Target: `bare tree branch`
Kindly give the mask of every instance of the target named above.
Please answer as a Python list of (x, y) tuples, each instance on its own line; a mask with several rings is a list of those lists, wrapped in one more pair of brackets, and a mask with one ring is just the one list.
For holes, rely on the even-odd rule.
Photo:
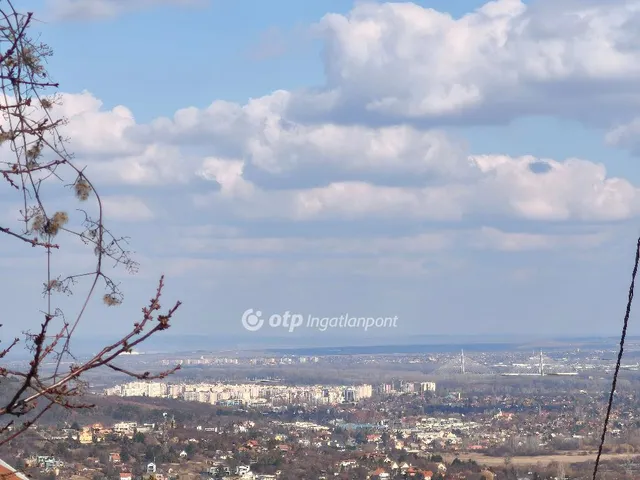
[[(0, 225), (0, 238), (39, 249), (46, 271), (43, 293), (47, 303), (36, 331), (25, 330), (23, 343), (17, 337), (0, 351), (0, 382), (12, 380), (17, 386), (4, 404), (0, 404), (0, 445), (9, 442), (24, 432), (54, 406), (71, 409), (92, 407), (77, 401), (84, 391), (81, 377), (88, 371), (102, 367), (131, 377), (147, 380), (164, 377), (176, 371), (178, 367), (160, 372), (134, 372), (115, 365), (114, 360), (123, 353), (130, 351), (156, 333), (167, 329), (181, 302), (176, 302), (162, 313), (160, 302), (164, 287), (164, 277), (160, 278), (155, 294), (142, 310), (142, 315), (119, 340), (102, 348), (98, 353), (66, 370), (62, 368), (63, 361), (75, 358), (70, 350), (70, 341), (78, 326), (85, 319), (87, 306), (100, 288), (104, 288), (103, 300), (108, 308), (122, 303), (123, 295), (118, 286), (104, 271), (105, 260), (134, 273), (138, 267), (127, 248), (127, 237), (116, 237), (105, 225), (102, 200), (95, 186), (65, 147), (65, 141), (57, 129), (67, 122), (62, 118), (54, 118), (55, 108), (61, 101), (54, 91), (58, 84), (50, 80), (44, 62), (53, 54), (48, 46), (34, 41), (27, 34), (34, 15), (17, 12), (10, 0), (0, 0), (0, 173), (10, 194), (19, 196), (20, 209), (16, 225)], [(95, 254), (95, 262), (85, 271), (53, 275), (51, 257), (65, 248), (65, 239), (79, 240)], [(97, 214), (92, 216), (89, 209), (73, 209), (74, 218), (67, 211), (51, 209), (55, 186), (71, 192), (78, 202), (92, 202)], [(23, 370), (8, 367), (1, 362), (20, 345), (31, 355), (28, 367)], [(80, 295), (77, 312), (65, 315), (56, 304), (56, 294), (76, 294)], [(43, 371), (43, 364), (54, 362), (53, 373)]]

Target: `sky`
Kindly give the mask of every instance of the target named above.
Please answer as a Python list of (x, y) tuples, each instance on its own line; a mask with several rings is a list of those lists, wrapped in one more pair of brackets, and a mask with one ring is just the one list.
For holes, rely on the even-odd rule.
[[(620, 330), (632, 267), (640, 210), (640, 0), (534, 0), (382, 2), (257, 0), (27, 0), (20, 7), (36, 13), (32, 33), (54, 49), (47, 68), (60, 87), (68, 146), (105, 201), (106, 222), (113, 231), (128, 236), (141, 266), (137, 276), (113, 270), (126, 295), (122, 306), (109, 308), (92, 301), (79, 335), (111, 335), (126, 331), (140, 316), (140, 309), (154, 291), (159, 275), (166, 274), (165, 299), (183, 301), (171, 331), (175, 334), (237, 336), (250, 341), (285, 332), (281, 327), (246, 332), (240, 318), (247, 309), (261, 310), (264, 317), (290, 312), (321, 317), (398, 317), (395, 328), (302, 330), (320, 343), (331, 333), (345, 343), (368, 336), (383, 338), (437, 335), (614, 335)], [(13, 245), (0, 258), (14, 285), (0, 292), (6, 313), (1, 322), (8, 333), (40, 320), (42, 262)], [(53, 266), (64, 275), (86, 259), (79, 246), (56, 255)], [(15, 218), (16, 204), (8, 190), (2, 200), (7, 221)], [(81, 296), (59, 299), (64, 308), (77, 313)]]

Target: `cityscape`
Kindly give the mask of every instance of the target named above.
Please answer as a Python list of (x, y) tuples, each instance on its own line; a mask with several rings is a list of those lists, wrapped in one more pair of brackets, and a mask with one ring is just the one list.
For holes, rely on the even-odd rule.
[[(187, 401), (195, 401), (214, 404), (240, 404), (253, 405), (258, 404), (279, 405), (288, 405), (300, 403), (325, 404), (334, 404), (342, 402), (355, 402), (372, 396), (372, 385), (342, 386), (338, 387), (317, 385), (299, 387), (299, 386), (259, 385), (253, 384), (199, 384), (195, 385), (133, 382), (104, 390), (105, 395), (130, 396), (142, 396), (166, 398), (178, 398)], [(425, 392), (430, 388), (435, 391), (435, 384), (426, 382), (419, 385), (419, 391)]]
[[(484, 352), (479, 345), (445, 351), (435, 345), (388, 347), (396, 353), (347, 353), (328, 355), (320, 349), (311, 354), (257, 351), (174, 353), (131, 352), (121, 357), (121, 367), (126, 370), (177, 364), (181, 367), (167, 379), (119, 383), (117, 373), (91, 378), (91, 399), (96, 405), (92, 411), (46, 417), (14, 447), (20, 466), (41, 477), (76, 478), (103, 474), (124, 479), (139, 477), (263, 480), (309, 478), (373, 479), (503, 478), (532, 479), (588, 478), (599, 440), (615, 349), (614, 340), (594, 342), (576, 339), (565, 347), (531, 348), (526, 345), (511, 349), (498, 345)], [(631, 338), (628, 345), (628, 363), (623, 364), (615, 407), (602, 460), (602, 472), (631, 480), (640, 474), (640, 419), (636, 414), (640, 401), (637, 390), (640, 339)]]
[(0, 0), (0, 262), (4, 273), (0, 299), (0, 480), (640, 480), (640, 326), (634, 300), (640, 263), (640, 0), (334, 0), (314, 1), (213, 0)]

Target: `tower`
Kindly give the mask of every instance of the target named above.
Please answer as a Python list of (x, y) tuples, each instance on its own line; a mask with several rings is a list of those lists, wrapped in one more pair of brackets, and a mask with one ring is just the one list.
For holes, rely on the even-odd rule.
[(462, 348), (461, 353), (461, 373), (464, 374), (465, 374), (465, 362), (464, 351)]

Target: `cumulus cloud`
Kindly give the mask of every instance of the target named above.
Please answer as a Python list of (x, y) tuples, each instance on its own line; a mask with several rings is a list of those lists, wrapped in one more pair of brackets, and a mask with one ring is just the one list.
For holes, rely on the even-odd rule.
[[(608, 176), (604, 165), (578, 158), (558, 159), (471, 153), (461, 135), (442, 129), (453, 123), (485, 123), (534, 114), (567, 116), (608, 125), (619, 121), (606, 138), (610, 144), (635, 149), (639, 122), (631, 117), (632, 108), (640, 107), (638, 92), (640, 43), (633, 27), (640, 1), (591, 2), (541, 0), (525, 5), (521, 0), (496, 0), (460, 18), (408, 3), (358, 3), (347, 15), (327, 14), (314, 28), (324, 41), (325, 84), (315, 91), (277, 91), (241, 104), (216, 99), (206, 108), (184, 107), (168, 117), (141, 124), (124, 105), (106, 109), (91, 93), (65, 94), (56, 114), (70, 118), (62, 132), (73, 140), (70, 146), (90, 175), (97, 175), (105, 185), (146, 187), (140, 197), (113, 197), (107, 213), (121, 219), (152, 219), (154, 202), (141, 197), (174, 186), (199, 208), (191, 214), (200, 221), (219, 216), (240, 222), (253, 219), (290, 222), (438, 222), (460, 225), (491, 219), (562, 223), (622, 221), (640, 214), (640, 190), (626, 179)], [(371, 241), (364, 250), (385, 254), (392, 250), (419, 251), (424, 248), (495, 248), (506, 251), (598, 246), (601, 237), (503, 232), (490, 225), (470, 238), (448, 233)], [(262, 249), (295, 251), (319, 249), (352, 254), (355, 247), (347, 242), (261, 239)], [(115, 15), (129, 9), (151, 6), (151, 2), (132, 2), (126, 6), (105, 0), (82, 3), (84, 9), (99, 6), (104, 15)], [(217, 240), (217, 248), (254, 249), (253, 241), (235, 237)], [(207, 238), (197, 238), (191, 246), (207, 245)], [(58, 7), (81, 8), (71, 0)]]
[(244, 163), (241, 161), (230, 161), (222, 159), (212, 158), (206, 158), (203, 162), (202, 168), (197, 174), (207, 180), (214, 180), (221, 188), (221, 193), (224, 196), (237, 197), (247, 196), (252, 194), (254, 190), (253, 185), (243, 178)]
[(150, 185), (155, 186), (171, 184), (184, 184), (190, 181), (194, 175), (195, 160), (184, 154), (177, 148), (168, 148), (153, 144), (144, 147), (143, 151), (138, 154), (130, 155), (116, 155), (105, 160), (95, 157), (84, 156), (79, 159), (89, 165), (89, 171), (99, 175), (103, 183), (137, 185)]
[(330, 118), (353, 123), (394, 123), (400, 121), (411, 121), (418, 124), (503, 122), (527, 114), (555, 115), (606, 124), (620, 114), (628, 114), (640, 106), (640, 45), (636, 28), (640, 6), (637, 0), (605, 2), (582, 2), (570, 0), (540, 0), (526, 4), (520, 0), (495, 0), (458, 19), (447, 14), (411, 3), (360, 3), (346, 14), (327, 14), (315, 27), (325, 44), (324, 61), (327, 75), (326, 84), (318, 90), (296, 95), (290, 105), (291, 111), (301, 118), (325, 119)]
[[(376, 174), (385, 176), (402, 174), (446, 178), (471, 179), (480, 172), (467, 156), (464, 140), (453, 138), (439, 130), (422, 131), (408, 126), (395, 126), (376, 128), (332, 124), (310, 125), (287, 120), (282, 113), (289, 99), (288, 92), (280, 92), (250, 101), (244, 106), (228, 102), (216, 101), (203, 110), (191, 107), (177, 111), (172, 118), (159, 118), (147, 124), (136, 124), (133, 114), (124, 105), (108, 110), (102, 109), (102, 102), (86, 92), (81, 94), (62, 94), (60, 106), (55, 108), (55, 115), (69, 119), (68, 124), (61, 128), (62, 133), (71, 139), (69, 146), (80, 160), (90, 162), (92, 171), (98, 170), (104, 181), (147, 184), (157, 184), (188, 180), (195, 172), (195, 157), (215, 155), (219, 159), (239, 159), (250, 167), (275, 176), (301, 173), (310, 170), (321, 170), (330, 179), (342, 179), (346, 173), (352, 176)], [(201, 174), (212, 168), (213, 160), (205, 160)]]
[(112, 18), (123, 14), (165, 5), (188, 6), (200, 6), (208, 4), (209, 0), (47, 0), (46, 3), (50, 14), (55, 18), (59, 20), (94, 20), (99, 19)]
[(215, 166), (221, 171), (234, 173), (211, 178), (222, 187), (222, 191), (196, 196), (196, 203), (205, 208), (221, 201), (228, 201), (229, 189), (224, 186), (242, 183), (244, 193), (251, 191), (251, 195), (243, 197), (243, 202), (232, 205), (237, 214), (254, 217), (261, 212), (265, 216), (304, 220), (335, 218), (404, 218), (457, 221), (483, 215), (491, 215), (540, 221), (606, 221), (627, 219), (640, 214), (640, 190), (626, 180), (619, 178), (607, 178), (604, 166), (580, 159), (569, 159), (563, 162), (545, 159), (548, 170), (544, 173), (535, 173), (531, 166), (540, 162), (532, 156), (513, 158), (502, 155), (469, 156), (482, 174), (476, 181), (463, 183), (454, 181), (443, 186), (403, 187), (380, 186), (364, 182), (334, 182), (322, 187), (282, 191), (269, 191), (255, 187), (250, 191), (248, 183), (240, 178), (241, 166), (239, 161), (228, 161), (224, 169), (219, 162)]
[(125, 129), (135, 125), (135, 120), (132, 112), (124, 106), (117, 106), (110, 110), (102, 110), (103, 102), (86, 91), (79, 94), (65, 94), (61, 96), (60, 102), (53, 111), (54, 115), (59, 118), (73, 119), (73, 121), (62, 127), (61, 131), (69, 140), (69, 147), (77, 154), (99, 155), (104, 154), (113, 155), (138, 153), (142, 152), (142, 147), (127, 140), (124, 136)]
[(421, 131), (408, 126), (393, 126), (378, 128), (339, 125), (330, 122), (310, 125), (289, 120), (283, 114), (291, 98), (290, 92), (279, 91), (264, 97), (251, 100), (244, 106), (228, 102), (216, 101), (202, 111), (193, 107), (177, 111), (172, 119), (164, 118), (155, 120), (151, 124), (137, 126), (129, 131), (129, 136), (143, 142), (157, 142), (205, 146), (220, 157), (245, 159), (252, 167), (277, 175), (313, 168), (320, 168), (326, 172), (338, 170), (360, 173), (367, 172), (425, 174), (467, 177), (473, 174), (473, 167), (465, 156), (464, 141), (451, 138), (440, 130)]
[[(284, 113), (291, 94), (277, 92), (241, 105), (218, 101), (204, 109), (191, 108), (180, 110), (171, 118), (161, 118), (144, 125), (136, 123), (130, 111), (122, 106), (104, 111), (100, 102), (89, 94), (63, 96), (63, 114), (70, 118), (64, 132), (74, 139), (78, 162), (88, 164), (87, 173), (99, 175), (101, 182), (145, 186), (186, 185), (202, 178), (210, 191), (194, 193), (197, 205), (207, 208), (219, 208), (249, 218), (278, 218), (296, 220), (379, 218), (404, 218), (457, 221), (487, 215), (542, 221), (608, 221), (632, 218), (640, 212), (639, 190), (626, 179), (607, 176), (605, 166), (581, 159), (570, 158), (563, 161), (525, 156), (515, 158), (504, 155), (471, 155), (463, 143), (440, 130), (420, 130), (411, 126), (368, 127), (330, 123), (308, 124), (288, 119)], [(289, 183), (285, 188), (272, 185), (270, 179), (288, 175)]]

